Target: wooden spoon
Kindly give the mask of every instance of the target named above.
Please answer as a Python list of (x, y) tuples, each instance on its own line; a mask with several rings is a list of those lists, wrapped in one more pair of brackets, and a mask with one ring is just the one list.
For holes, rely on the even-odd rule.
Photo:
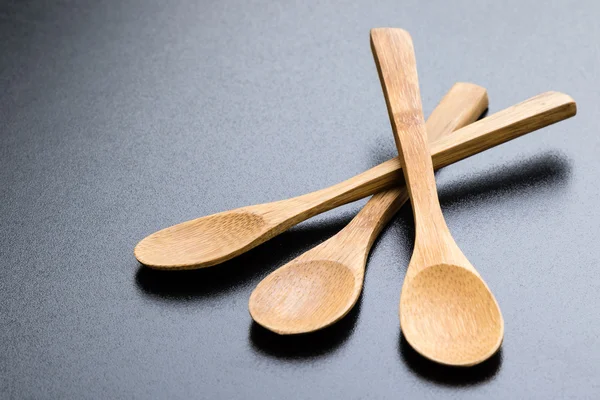
[(433, 167), (426, 140), (426, 130), (422, 112), (415, 58), (410, 34), (400, 29), (381, 28), (371, 30), (371, 45), (379, 73), (414, 214), (416, 235), (413, 253), (403, 286), (400, 304), (400, 318), (402, 331), (407, 341), (417, 352), (434, 361), (444, 364), (458, 366), (470, 366), (483, 362), (496, 352), (501, 344), (504, 332), (504, 324), (500, 309), (489, 288), (455, 243), (445, 222), (438, 199)]
[[(399, 158), (393, 158), (354, 177), (330, 187), (291, 199), (244, 207), (191, 220), (163, 229), (148, 236), (138, 243), (133, 253), (139, 262), (151, 268), (176, 270), (209, 267), (226, 261), (251, 249), (306, 219), (339, 206), (396, 186), (403, 179)], [(575, 115), (577, 106), (570, 96), (556, 92), (546, 92), (458, 130), (450, 137), (438, 140), (430, 148), (434, 166), (440, 168), (505, 142)]]
[[(250, 296), (249, 309), (252, 318), (263, 327), (280, 334), (295, 334), (312, 332), (329, 326), (345, 316), (357, 302), (362, 289), (367, 258), (373, 243), (385, 225), (408, 199), (406, 188), (402, 186), (375, 194), (347, 226), (334, 236), (273, 272), (260, 282)], [(448, 135), (453, 131), (475, 121), (489, 105), (485, 88), (474, 85), (456, 84), (437, 106), (426, 124), (430, 142)]]

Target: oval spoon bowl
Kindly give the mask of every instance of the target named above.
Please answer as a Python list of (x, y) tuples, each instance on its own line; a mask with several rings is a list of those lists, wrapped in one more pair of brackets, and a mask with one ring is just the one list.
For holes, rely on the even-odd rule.
[(303, 333), (318, 330), (326, 327), (345, 316), (352, 308), (358, 299), (362, 286), (362, 279), (356, 279), (352, 270), (342, 263), (326, 260), (316, 260), (307, 262), (301, 261), (288, 264), (276, 270), (260, 282), (252, 293), (249, 302), (249, 310), (252, 317), (258, 324), (272, 331), (282, 335)]
[(400, 320), (403, 334), (410, 345), (420, 354), (431, 360), (442, 364), (456, 366), (472, 366), (490, 357), (499, 349), (504, 333), (504, 324), (500, 309), (491, 291), (480, 277), (472, 271), (460, 266), (442, 264), (428, 267), (415, 275), (412, 279), (405, 281), (403, 286), (400, 307)]
[(192, 269), (197, 263), (206, 266), (217, 264), (229, 258), (233, 247), (242, 253), (247, 247), (252, 247), (255, 238), (265, 234), (269, 227), (262, 216), (249, 212), (244, 212), (240, 210), (216, 214), (192, 220), (163, 229), (148, 236), (138, 243), (134, 250), (134, 254), (140, 263), (151, 266), (156, 269)]

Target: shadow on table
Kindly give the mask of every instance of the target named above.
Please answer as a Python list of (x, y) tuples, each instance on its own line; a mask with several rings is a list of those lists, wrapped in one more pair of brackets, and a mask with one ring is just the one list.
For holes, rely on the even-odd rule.
[[(439, 187), (439, 198), (442, 209), (446, 211), (452, 209), (456, 212), (468, 212), (471, 208), (491, 203), (496, 203), (512, 198), (521, 198), (525, 199), (545, 189), (553, 187), (559, 187), (567, 182), (571, 174), (571, 164), (566, 156), (558, 152), (548, 152), (505, 166), (497, 167), (492, 170), (481, 172), (467, 179), (456, 181), (452, 181)], [(409, 254), (413, 250), (415, 233), (412, 212), (410, 206), (401, 209), (393, 221), (393, 229), (402, 229), (404, 237), (409, 239), (401, 242), (402, 249)]]
[(337, 323), (331, 326), (316, 332), (299, 335), (287, 335), (283, 336), (274, 333), (253, 322), (250, 327), (249, 338), (253, 349), (258, 352), (266, 355), (281, 359), (290, 360), (302, 360), (321, 356), (329, 354), (339, 348), (350, 336), (354, 329), (359, 313), (362, 300), (362, 295), (352, 310), (341, 320)]
[(439, 384), (457, 387), (474, 385), (492, 380), (496, 375), (500, 368), (502, 363), (502, 348), (489, 359), (478, 365), (466, 368), (445, 366), (431, 361), (425, 358), (416, 352), (400, 333), (399, 342), (399, 351), (403, 360), (408, 366), (411, 371), (421, 378)]
[(219, 265), (202, 269), (185, 271), (163, 271), (155, 270), (140, 265), (135, 278), (137, 286), (144, 294), (165, 300), (174, 300), (189, 301), (209, 296), (218, 296), (255, 285), (272, 270), (282, 265), (337, 233), (350, 221), (351, 217), (345, 215), (334, 220), (316, 223), (308, 223), (285, 232), (280, 235), (233, 259)]
[(567, 157), (560, 152), (546, 152), (515, 163), (479, 173), (474, 177), (456, 182), (452, 182), (440, 188), (440, 202), (443, 208), (453, 207), (459, 204), (484, 202), (490, 199), (501, 199), (507, 197), (526, 197), (531, 195), (531, 190), (548, 187), (567, 182), (571, 173), (571, 166)]

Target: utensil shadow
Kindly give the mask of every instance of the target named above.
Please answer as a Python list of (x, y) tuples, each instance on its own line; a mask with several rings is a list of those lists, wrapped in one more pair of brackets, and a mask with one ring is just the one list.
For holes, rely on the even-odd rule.
[(250, 288), (254, 286), (272, 270), (284, 264), (337, 233), (350, 221), (353, 215), (345, 214), (335, 219), (313, 223), (306, 223), (291, 229), (241, 255), (218, 266), (195, 270), (181, 271), (163, 271), (151, 269), (140, 264), (135, 276), (136, 285), (143, 294), (158, 299), (168, 301), (193, 301), (208, 297), (215, 297)]
[(447, 386), (458, 387), (470, 386), (487, 382), (493, 379), (497, 374), (500, 369), (502, 362), (502, 347), (490, 358), (484, 362), (472, 367), (454, 367), (442, 365), (429, 360), (417, 353), (400, 332), (399, 337), (399, 352), (403, 360), (413, 373), (423, 379), (439, 384)]
[(336, 323), (324, 329), (311, 333), (296, 335), (288, 335), (284, 336), (276, 334), (264, 328), (255, 322), (251, 323), (249, 331), (249, 340), (253, 349), (257, 352), (268, 356), (290, 361), (311, 359), (330, 354), (336, 350), (348, 340), (354, 329), (360, 310), (362, 299), (362, 295), (354, 307), (346, 316)]
[[(570, 180), (572, 166), (567, 156), (557, 151), (550, 151), (504, 166), (481, 172), (474, 176), (440, 185), (438, 189), (439, 200), (443, 211), (465, 212), (472, 208), (491, 203), (497, 204), (510, 198), (526, 198), (531, 196), (535, 193), (551, 187), (559, 187), (566, 184)], [(409, 239), (401, 242), (404, 249), (409, 255), (413, 249), (415, 232), (411, 206), (409, 202), (398, 213), (391, 223), (389, 228), (402, 230), (402, 236)]]
[(531, 189), (540, 189), (565, 183), (569, 180), (571, 173), (571, 165), (569, 160), (564, 154), (554, 151), (550, 151), (504, 166), (481, 172), (474, 177), (468, 179), (453, 182), (440, 188), (439, 192), (440, 202), (443, 208), (450, 208), (460, 204), (468, 205), (487, 201), (492, 198), (496, 200), (508, 197), (528, 197), (531, 193)]

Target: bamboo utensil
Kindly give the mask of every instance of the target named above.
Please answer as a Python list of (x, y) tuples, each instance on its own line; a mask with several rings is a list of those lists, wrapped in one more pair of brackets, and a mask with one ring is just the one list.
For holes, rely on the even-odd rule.
[(403, 286), (400, 303), (400, 318), (402, 331), (409, 344), (422, 355), (439, 363), (456, 366), (470, 366), (483, 362), (496, 352), (501, 344), (504, 332), (504, 324), (500, 309), (490, 289), (456, 244), (445, 222), (438, 199), (433, 167), (427, 146), (425, 126), (422, 110), (416, 65), (411, 37), (408, 33), (400, 29), (380, 28), (371, 30), (371, 45), (383, 88), (402, 167), (413, 210), (416, 231), (414, 248)]
[[(408, 199), (407, 188), (403, 185), (374, 195), (346, 227), (331, 238), (274, 271), (261, 281), (250, 296), (249, 309), (252, 318), (263, 327), (280, 334), (295, 334), (312, 332), (327, 327), (344, 317), (357, 302), (362, 289), (367, 258), (373, 243), (383, 228)], [(430, 143), (448, 135), (455, 130), (475, 121), (488, 106), (486, 89), (473, 84), (457, 83), (444, 97), (427, 120), (426, 126)]]
[[(134, 250), (135, 256), (139, 262), (149, 267), (159, 269), (193, 269), (207, 267), (221, 263), (247, 251), (303, 221), (320, 213), (398, 185), (402, 178), (399, 158), (393, 158), (345, 181), (324, 189), (290, 199), (240, 208), (191, 220), (163, 229), (148, 236), (138, 243)], [(570, 96), (556, 92), (546, 92), (458, 130), (450, 137), (438, 140), (430, 148), (434, 167), (439, 168), (518, 137), (575, 115), (577, 106)]]

